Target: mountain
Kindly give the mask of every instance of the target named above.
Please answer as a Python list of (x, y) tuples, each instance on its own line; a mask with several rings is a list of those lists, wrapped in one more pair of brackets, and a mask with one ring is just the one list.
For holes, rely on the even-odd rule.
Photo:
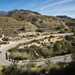
[(60, 16), (55, 16), (62, 19), (71, 19), (73, 18), (63, 15), (58, 15)]
[(16, 13), (16, 14), (20, 13), (25, 14), (31, 14), (29, 13), (34, 14), (40, 15), (40, 13), (29, 10), (19, 9), (21, 10), (14, 9), (16, 10), (8, 11), (8, 15), (11, 15)]
[(63, 15), (65, 16), (57, 16), (57, 18), (59, 18), (64, 21), (67, 26), (71, 29), (71, 31), (75, 32), (75, 18), (70, 17)]
[[(15, 34), (13, 33), (17, 34), (19, 32), (34, 32), (32, 31), (41, 32), (69, 32), (70, 30), (65, 23), (67, 23), (62, 20), (64, 19), (61, 19), (63, 17), (59, 16), (58, 17), (56, 16), (49, 16), (40, 14), (40, 13), (29, 10), (25, 10), (21, 9), (22, 10), (14, 10), (6, 12), (5, 11), (5, 15), (4, 12), (0, 17), (0, 31), (7, 35), (11, 35), (9, 33), (10, 31), (12, 35), (12, 33)], [(59, 17), (60, 17), (61, 17), (60, 19)]]
[(0, 16), (4, 16), (8, 15), (8, 12), (2, 11), (0, 11)]

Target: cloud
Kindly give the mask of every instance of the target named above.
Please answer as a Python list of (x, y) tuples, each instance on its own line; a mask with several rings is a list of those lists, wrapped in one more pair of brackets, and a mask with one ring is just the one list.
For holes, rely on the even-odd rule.
[(44, 9), (53, 7), (66, 3), (73, 1), (74, 0), (60, 0), (62, 1), (51, 3), (53, 4), (49, 3), (45, 4), (43, 7), (42, 6), (40, 10), (44, 10)]

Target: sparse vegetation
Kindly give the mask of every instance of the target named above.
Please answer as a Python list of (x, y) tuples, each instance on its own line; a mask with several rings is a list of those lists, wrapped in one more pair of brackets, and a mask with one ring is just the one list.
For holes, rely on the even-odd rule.
[[(13, 42), (8, 39), (14, 36), (15, 38), (16, 36), (20, 38), (21, 40), (22, 38), (26, 41), (30, 41), (25, 43), (24, 42), (14, 48), (13, 47), (7, 51), (4, 52), (5, 54), (6, 52), (7, 60), (8, 60), (12, 62), (12, 64), (8, 66), (4, 66), (0, 65), (0, 75), (63, 75), (67, 74), (66, 75), (70, 73), (71, 75), (75, 74), (74, 70), (75, 64), (73, 63), (53, 63), (48, 60), (47, 60), (43, 63), (42, 61), (49, 58), (54, 58), (52, 57), (58, 56), (58, 57), (62, 55), (68, 54), (72, 54), (72, 59), (74, 63), (75, 61), (75, 50), (74, 52), (75, 46), (75, 35), (73, 36), (62, 36), (64, 37), (59, 36), (50, 36), (51, 34), (52, 33), (61, 33), (70, 32), (75, 33), (75, 19), (68, 18), (65, 16), (61, 17), (63, 16), (53, 17), (55, 16), (48, 16), (42, 15), (36, 12), (25, 10), (15, 10), (8, 12), (8, 15), (4, 16), (0, 16), (0, 33), (5, 35), (5, 37), (1, 39), (1, 48), (3, 52), (3, 46), (4, 45), (6, 49), (9, 45), (5, 46), (4, 43), (7, 44), (7, 41), (11, 42)], [(24, 36), (23, 37), (18, 35), (20, 33), (25, 33), (27, 32), (31, 32), (28, 36), (27, 34)], [(39, 61), (35, 63), (32, 62), (37, 60), (41, 60), (42, 63), (39, 62)], [(28, 62), (26, 63), (23, 61), (28, 60)], [(34, 36), (32, 33), (33, 32), (35, 32)], [(42, 32), (48, 32), (46, 33), (42, 34), (44, 33)], [(47, 37), (48, 35), (51, 37)], [(66, 28), (67, 26), (68, 28), (68, 29)], [(6, 37), (9, 36), (11, 37)], [(18, 63), (20, 62), (21, 64)]]
[(3, 74), (1, 75), (26, 75), (24, 74), (29, 75), (38, 75), (42, 74), (47, 75), (74, 75), (75, 73), (74, 69), (75, 71), (75, 64), (74, 63), (68, 64), (62, 63), (58, 63), (60, 64), (48, 64), (50, 65), (46, 68), (41, 67), (43, 66), (37, 67), (31, 67), (31, 66), (28, 68), (27, 69), (25, 65), (19, 66), (21, 65), (15, 65), (17, 64), (9, 66), (5, 68), (4, 67)]

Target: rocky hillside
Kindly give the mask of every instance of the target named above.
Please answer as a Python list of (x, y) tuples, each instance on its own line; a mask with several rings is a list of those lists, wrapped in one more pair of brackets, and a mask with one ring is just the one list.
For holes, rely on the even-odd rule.
[(75, 19), (67, 16), (56, 16), (59, 18), (64, 21), (67, 26), (74, 32), (75, 32)]
[(20, 44), (16, 47), (9, 50), (9, 55), (10, 53), (9, 57), (12, 59), (17, 60), (25, 60), (30, 59), (45, 58), (52, 57), (61, 55), (70, 54), (72, 50), (72, 47), (70, 39), (68, 42), (67, 37), (66, 38), (64, 33), (63, 35), (61, 34), (62, 35), (58, 34), (50, 34), (49, 32), (47, 33), (48, 32), (44, 33), (37, 33), (30, 35), (28, 35), (32, 33), (29, 32), (28, 34), (24, 33), (26, 34), (22, 36), (25, 37), (25, 42), (21, 44)]
[(40, 13), (35, 12), (27, 10), (15, 10), (11, 11), (7, 12), (9, 13), (2, 15), (4, 16), (0, 16), (0, 32), (6, 34), (7, 35), (11, 35), (8, 33), (10, 32), (12, 36), (13, 33), (14, 35), (20, 32), (30, 32), (34, 31), (39, 32), (46, 32), (44, 31), (49, 32), (68, 32), (71, 30), (67, 27), (66, 26), (65, 22), (62, 22), (64, 21), (60, 19), (60, 18), (52, 16), (41, 15)]

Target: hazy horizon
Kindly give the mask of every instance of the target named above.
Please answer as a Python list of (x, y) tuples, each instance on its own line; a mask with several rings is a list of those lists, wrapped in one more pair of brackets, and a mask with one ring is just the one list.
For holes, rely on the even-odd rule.
[(75, 18), (75, 13), (74, 15), (75, 11), (75, 0), (0, 0), (0, 11), (8, 11), (16, 9), (21, 9), (35, 11), (40, 13), (44, 15), (56, 16), (57, 15), (65, 15)]

